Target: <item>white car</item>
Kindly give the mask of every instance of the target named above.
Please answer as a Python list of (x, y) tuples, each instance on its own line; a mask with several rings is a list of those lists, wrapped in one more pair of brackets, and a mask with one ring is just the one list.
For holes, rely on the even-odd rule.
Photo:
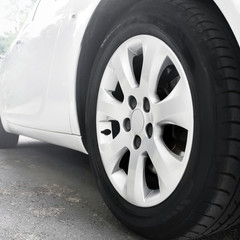
[(141, 235), (151, 239), (194, 239), (218, 232), (238, 223), (240, 216), (240, 21), (240, 0), (72, 0), (40, 0), (12, 46), (4, 58), (0, 74), (0, 148), (8, 148), (17, 146), (19, 134), (80, 151), (89, 154), (99, 189), (106, 203), (115, 216), (124, 224)]

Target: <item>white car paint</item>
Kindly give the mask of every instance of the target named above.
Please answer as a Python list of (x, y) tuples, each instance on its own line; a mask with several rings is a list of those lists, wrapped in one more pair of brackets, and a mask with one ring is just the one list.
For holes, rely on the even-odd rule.
[(5, 102), (5, 106), (7, 118), (10, 123), (36, 129), (40, 129), (49, 131), (71, 133), (68, 113), (67, 98), (67, 93), (60, 90), (64, 87), (60, 81), (57, 86), (57, 80), (51, 77), (52, 69), (52, 65), (56, 49), (56, 44), (59, 38), (59, 34), (63, 23), (68, 17), (69, 7), (66, 0), (61, 1), (49, 0), (42, 0), (39, 5), (36, 13), (34, 16), (33, 21), (26, 25), (19, 35), (16, 43), (13, 47), (10, 61), (8, 67), (9, 71), (7, 73), (5, 86), (8, 90)]
[(222, 12), (229, 24), (240, 46), (240, 1), (238, 0), (214, 0), (217, 5)]
[[(5, 57), (0, 73), (0, 111), (3, 124), (6, 131), (31, 137), (84, 152), (86, 151), (82, 143), (81, 135), (79, 127), (76, 106), (76, 78), (78, 61), (81, 48), (81, 42), (90, 18), (101, 0), (76, 1), (78, 0), (41, 0), (36, 13), (31, 15), (14, 43)], [(214, 0), (228, 21), (240, 45), (240, 4), (239, 0)]]
[[(2, 74), (1, 83), (1, 104), (1, 116), (4, 126), (7, 131), (28, 136), (67, 147), (86, 152), (82, 144), (78, 122), (76, 108), (75, 82), (78, 62), (82, 38), (89, 20), (92, 14), (99, 2), (98, 0), (84, 1), (63, 0), (59, 1), (51, 0), (41, 0), (35, 15), (30, 17), (20, 33), (5, 59), (5, 64), (8, 70)], [(24, 59), (27, 61), (22, 62), (18, 59)], [(38, 55), (38, 59), (34, 58)]]

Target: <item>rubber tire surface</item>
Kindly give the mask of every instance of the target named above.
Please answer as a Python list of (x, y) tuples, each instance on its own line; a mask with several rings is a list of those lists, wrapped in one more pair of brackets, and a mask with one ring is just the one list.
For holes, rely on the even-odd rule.
[(0, 120), (0, 149), (5, 149), (12, 148), (16, 147), (18, 142), (19, 136), (14, 134), (8, 133), (5, 131), (2, 125), (1, 118)]
[[(88, 93), (86, 117), (85, 121), (87, 134), (87, 143), (92, 165), (100, 191), (106, 203), (115, 216), (124, 224), (133, 230), (146, 237), (153, 239), (191, 239), (215, 233), (237, 223), (240, 215), (240, 191), (239, 187), (240, 177), (240, 58), (238, 45), (227, 23), (214, 4), (209, 1), (199, 0), (142, 0), (124, 13), (121, 19), (114, 23), (97, 54), (95, 62), (93, 66)], [(166, 201), (152, 208), (139, 208), (128, 203), (114, 189), (105, 173), (98, 147), (96, 131), (96, 106), (99, 87), (103, 73), (108, 62), (115, 51), (123, 42), (132, 37), (141, 34), (146, 34), (155, 36), (166, 42), (172, 49), (181, 61), (187, 75), (192, 94), (194, 109), (194, 137), (192, 150), (188, 166), (184, 176), (176, 190)]]

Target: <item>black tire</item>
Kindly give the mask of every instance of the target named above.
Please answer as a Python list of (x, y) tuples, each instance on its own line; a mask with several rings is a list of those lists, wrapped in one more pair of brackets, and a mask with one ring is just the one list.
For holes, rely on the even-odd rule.
[(19, 136), (14, 134), (8, 133), (4, 130), (1, 120), (0, 118), (0, 149), (16, 148), (15, 147), (17, 146), (18, 142)]
[[(240, 177), (240, 58), (238, 45), (226, 21), (211, 1), (193, 0), (175, 0), (147, 1), (143, 0), (128, 10), (112, 27), (98, 52), (93, 66), (88, 93), (86, 116), (85, 120), (87, 135), (87, 144), (93, 170), (96, 176), (98, 186), (105, 201), (112, 212), (121, 222), (133, 230), (150, 239), (192, 239), (218, 232), (238, 223), (240, 214), (240, 191), (239, 187)], [(195, 121), (193, 146), (187, 170), (179, 185), (172, 195), (164, 202), (154, 207), (148, 208), (141, 208), (131, 205), (120, 196), (113, 187), (106, 174), (99, 151), (96, 133), (96, 106), (99, 87), (104, 70), (111, 56), (121, 43), (138, 34), (148, 34), (160, 38), (170, 46), (181, 61), (188, 77), (193, 99)]]

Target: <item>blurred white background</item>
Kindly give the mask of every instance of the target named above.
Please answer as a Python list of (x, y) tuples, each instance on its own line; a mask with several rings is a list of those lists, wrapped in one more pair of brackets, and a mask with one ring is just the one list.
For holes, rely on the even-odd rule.
[(1, 0), (0, 3), (0, 55), (3, 55), (7, 50), (15, 38), (16, 38), (17, 34), (25, 21), (28, 14), (36, 2), (38, 0)]

